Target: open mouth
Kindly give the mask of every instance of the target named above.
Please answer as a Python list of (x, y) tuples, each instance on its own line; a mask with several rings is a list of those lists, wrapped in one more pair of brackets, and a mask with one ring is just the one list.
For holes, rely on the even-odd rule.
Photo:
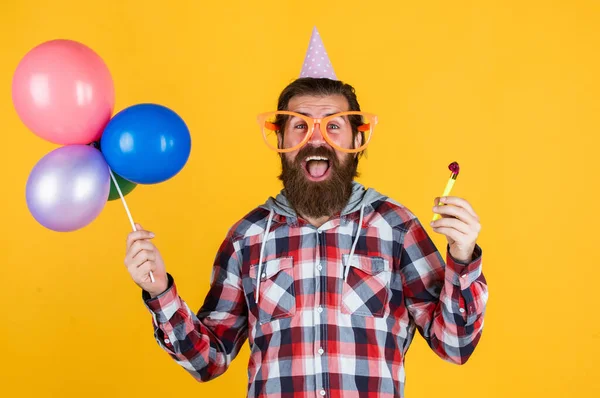
[(303, 167), (306, 173), (308, 179), (312, 181), (320, 181), (325, 179), (328, 177), (330, 169), (330, 162), (327, 157), (319, 156), (310, 156), (305, 158), (303, 162)]

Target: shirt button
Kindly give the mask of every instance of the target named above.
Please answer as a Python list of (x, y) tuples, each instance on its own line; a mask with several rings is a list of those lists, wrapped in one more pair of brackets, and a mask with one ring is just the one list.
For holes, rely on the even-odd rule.
[(164, 341), (167, 345), (168, 343), (169, 345), (170, 341), (169, 339), (165, 339)]
[(324, 351), (321, 347), (318, 351), (319, 354), (322, 355), (323, 355)]
[(467, 274), (465, 274), (460, 277), (465, 278), (467, 277)]
[(318, 312), (321, 313), (323, 312), (323, 309), (320, 305), (317, 309)]
[[(323, 232), (321, 230), (317, 230), (318, 234), (321, 234)], [(324, 390), (322, 390), (323, 394), (322, 395), (324, 394)]]
[(320, 392), (321, 397), (322, 396), (325, 396), (326, 393), (325, 390), (322, 389)]
[(322, 269), (322, 265), (319, 263), (317, 267), (318, 271), (321, 271)]
[(465, 311), (465, 309), (464, 308), (460, 308), (459, 311), (459, 312), (464, 313)]
[(263, 279), (266, 278), (266, 273), (264, 273), (261, 275)]

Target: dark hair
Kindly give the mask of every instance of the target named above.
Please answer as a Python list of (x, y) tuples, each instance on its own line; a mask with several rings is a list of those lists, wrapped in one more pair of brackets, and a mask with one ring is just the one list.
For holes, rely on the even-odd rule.
[[(319, 96), (343, 95), (349, 103), (349, 111), (361, 111), (360, 106), (358, 102), (354, 87), (341, 81), (333, 80), (326, 78), (314, 78), (307, 77), (296, 79), (286, 87), (281, 93), (278, 100), (277, 110), (287, 110), (290, 101), (293, 97), (306, 95)], [(361, 117), (357, 115), (349, 115), (349, 120), (352, 128), (353, 138), (353, 143), (357, 133), (359, 134), (358, 128), (363, 122)], [(287, 115), (279, 115), (274, 123), (282, 128), (278, 133), (284, 135), (284, 127), (287, 121)], [(364, 142), (364, 133), (361, 132), (361, 146)], [(355, 163), (358, 164), (358, 159), (362, 152), (355, 159)]]

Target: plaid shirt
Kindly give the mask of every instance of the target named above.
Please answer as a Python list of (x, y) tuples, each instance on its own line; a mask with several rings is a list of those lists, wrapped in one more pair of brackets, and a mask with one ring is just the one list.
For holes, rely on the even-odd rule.
[(464, 364), (473, 352), (481, 336), (487, 297), (487, 286), (481, 270), (481, 248), (477, 246), (471, 264), (458, 263), (448, 253), (445, 262), (417, 218), (405, 207), (389, 198), (382, 196), (355, 211), (337, 216), (317, 228), (292, 215), (279, 214), (265, 207), (257, 207), (231, 228), (220, 247), (214, 263), (210, 289), (203, 305), (196, 315), (179, 295), (171, 274), (168, 291), (153, 299), (143, 292), (144, 301), (152, 315), (156, 341), (180, 365), (199, 381), (207, 381), (223, 374), (247, 339), (251, 350), (248, 366), (248, 396), (275, 397), (403, 397), (405, 377), (404, 358), (417, 329), (438, 357), (456, 364)]

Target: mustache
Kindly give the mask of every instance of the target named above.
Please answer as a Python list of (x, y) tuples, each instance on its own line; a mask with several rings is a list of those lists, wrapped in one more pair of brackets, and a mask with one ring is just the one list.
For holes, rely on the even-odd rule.
[(320, 145), (322, 146), (305, 145), (298, 153), (294, 161), (295, 165), (300, 165), (304, 159), (310, 156), (320, 156), (325, 157), (329, 159), (330, 165), (333, 164), (338, 165), (339, 162), (335, 153), (333, 150), (325, 146)]

